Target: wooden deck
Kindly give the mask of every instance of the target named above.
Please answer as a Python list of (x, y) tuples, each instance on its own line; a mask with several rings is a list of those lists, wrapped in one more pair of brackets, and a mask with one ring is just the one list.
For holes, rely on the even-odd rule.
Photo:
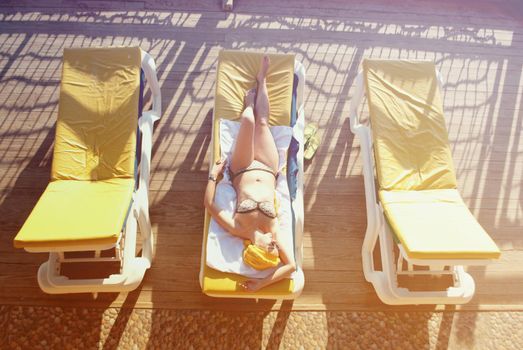
[[(435, 61), (444, 78), (444, 104), (459, 186), (467, 205), (503, 251), (500, 261), (486, 267), (469, 268), (477, 283), (475, 299), (460, 309), (483, 310), (523, 310), (523, 86), (523, 10), (520, 3), (500, 1), (484, 4), (479, 1), (402, 1), (266, 1), (238, 0), (232, 13), (221, 12), (218, 1), (100, 1), (8, 0), (0, 3), (0, 304), (65, 305), (234, 310), (267, 310), (280, 307), (280, 303), (208, 298), (202, 294), (198, 282), (204, 209), (201, 201), (206, 182), (217, 55), (222, 48), (295, 53), (307, 69), (306, 118), (319, 124), (322, 144), (314, 160), (306, 166), (304, 261), (306, 284), (302, 297), (281, 307), (297, 310), (398, 310), (382, 304), (363, 276), (360, 255), (366, 221), (359, 141), (349, 132), (348, 109), (360, 61), (365, 57), (426, 59)], [(156, 259), (139, 290), (127, 296), (102, 295), (94, 302), (90, 295), (51, 296), (41, 293), (36, 282), (37, 268), (48, 257), (13, 249), (12, 240), (46, 186), (49, 177), (57, 109), (62, 51), (66, 47), (85, 47), (102, 45), (139, 45), (156, 57), (163, 97), (163, 116), (155, 131), (153, 149), (151, 215), (158, 246)]]

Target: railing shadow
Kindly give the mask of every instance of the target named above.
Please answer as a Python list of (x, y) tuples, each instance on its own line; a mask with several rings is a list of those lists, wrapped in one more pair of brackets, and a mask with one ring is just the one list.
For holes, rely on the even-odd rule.
[[(318, 297), (328, 310), (333, 304), (348, 303), (393, 310), (380, 304), (371, 286), (364, 281), (359, 254), (365, 228), (365, 213), (358, 140), (353, 138), (348, 125), (348, 105), (359, 63), (363, 57), (428, 59), (436, 62), (446, 80), (444, 105), (460, 188), (473, 212), (501, 246), (508, 262), (519, 247), (517, 230), (522, 224), (523, 188), (517, 181), (521, 161), (519, 140), (523, 124), (522, 106), (518, 99), (521, 88), (521, 51), (523, 39), (519, 30), (497, 20), (481, 23), (488, 17), (458, 16), (444, 6), (433, 5), (434, 14), (401, 11), (387, 4), (364, 5), (352, 10), (335, 8), (339, 3), (324, 3), (325, 9), (294, 8), (274, 2), (270, 11), (254, 1), (241, 1), (235, 13), (225, 14), (184, 2), (176, 12), (162, 4), (146, 2), (142, 11), (111, 11), (69, 8), (58, 13), (54, 10), (1, 9), (0, 18), (3, 22), (0, 71), (0, 112), (8, 116), (0, 121), (0, 164), (5, 174), (0, 181), (0, 250), (4, 257), (2, 265), (22, 283), (21, 291), (36, 292), (36, 283), (31, 281), (43, 256), (19, 252), (12, 248), (11, 241), (45, 187), (48, 178), (57, 102), (61, 48), (70, 46), (139, 45), (156, 57), (164, 104), (164, 114), (155, 131), (151, 185), (151, 216), (157, 239), (157, 258), (141, 287), (123, 305), (132, 309), (138, 302), (153, 308), (173, 304), (180, 308), (255, 309), (264, 314), (276, 306), (272, 303), (212, 299), (202, 295), (198, 281), (204, 213), (202, 199), (207, 171), (216, 60), (219, 48), (295, 53), (307, 69), (306, 118), (319, 124), (322, 143), (315, 158), (306, 168), (305, 201), (306, 210), (305, 295)], [(476, 268), (472, 273), (478, 282), (478, 297), (472, 301), (479, 305), (485, 298), (482, 289), (491, 290), (502, 274)], [(286, 328), (288, 314), (281, 311), (269, 338), (269, 345), (277, 347), (280, 332)], [(83, 297), (49, 297), (37, 292), (34, 301), (54, 303), (78, 302)], [(261, 345), (262, 317), (250, 341)], [(115, 301), (116, 296), (107, 296), (92, 305), (106, 307)], [(153, 333), (160, 331), (161, 320), (152, 312)], [(508, 295), (503, 302), (518, 303), (521, 295)], [(128, 323), (129, 316), (125, 312), (116, 320), (119, 325)], [(447, 329), (453, 324), (447, 315), (440, 327)], [(115, 329), (110, 337), (119, 341), (121, 334)], [(328, 340), (331, 345), (339, 344), (334, 333)], [(328, 327), (335, 328), (338, 320), (328, 319)], [(441, 332), (441, 345), (449, 341)]]

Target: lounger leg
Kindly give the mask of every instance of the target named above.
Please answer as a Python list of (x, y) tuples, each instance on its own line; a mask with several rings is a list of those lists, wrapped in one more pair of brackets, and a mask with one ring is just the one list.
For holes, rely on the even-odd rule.
[(222, 9), (229, 12), (233, 10), (233, 0), (222, 0)]
[(142, 257), (146, 258), (152, 263), (154, 256), (154, 245), (153, 234), (149, 215), (148, 206), (148, 199), (144, 199), (147, 203), (138, 209), (137, 216), (139, 228), (142, 240)]

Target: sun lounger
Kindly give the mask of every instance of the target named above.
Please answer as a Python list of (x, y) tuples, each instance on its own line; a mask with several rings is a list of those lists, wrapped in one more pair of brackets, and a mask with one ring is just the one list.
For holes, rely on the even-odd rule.
[[(225, 272), (215, 267), (211, 268), (208, 263), (209, 231), (211, 226), (211, 216), (206, 212), (204, 228), (200, 275), (201, 290), (207, 295), (217, 297), (251, 298), (262, 299), (294, 299), (301, 293), (304, 283), (302, 267), (303, 197), (303, 128), (304, 124), (303, 91), (305, 80), (305, 71), (300, 62), (296, 61), (293, 55), (270, 55), (271, 66), (267, 80), (271, 109), (270, 122), (271, 126), (284, 125), (292, 127), (293, 138), (287, 153), (284, 170), (290, 195), (289, 211), (291, 211), (292, 249), (296, 263), (297, 269), (292, 278), (283, 280), (268, 286), (255, 293), (245, 291), (240, 284), (248, 278), (237, 273)], [(221, 120), (238, 120), (242, 111), (244, 92), (255, 86), (255, 78), (263, 54), (224, 50), (220, 52), (217, 71), (217, 83), (213, 121), (211, 164), (222, 155), (223, 151), (220, 147), (222, 125)]]
[[(350, 109), (350, 130), (359, 137), (361, 143), (367, 214), (367, 227), (362, 252), (364, 274), (367, 281), (372, 283), (380, 299), (386, 304), (459, 304), (468, 302), (474, 294), (475, 288), (474, 280), (463, 268), (468, 265), (485, 265), (501, 256), (498, 247), (471, 214), (459, 194), (448, 139), (440, 93), (441, 81), (433, 63), (421, 62), (365, 59), (363, 63), (363, 70), (356, 79), (356, 91)], [(398, 275), (446, 275), (452, 275), (453, 285), (445, 290), (412, 290), (398, 285)], [(364, 93), (369, 103), (370, 125), (360, 124), (357, 111)], [(378, 244), (382, 267), (379, 271), (374, 265), (373, 254)], [(413, 268), (424, 265), (425, 269)]]
[[(153, 238), (149, 218), (148, 195), (153, 123), (161, 117), (161, 97), (154, 61), (150, 55), (138, 48), (90, 48), (86, 49), (65, 49), (56, 132), (50, 183), (14, 240), (14, 246), (32, 252), (49, 252), (49, 260), (41, 265), (38, 272), (38, 283), (45, 293), (77, 293), (120, 292), (133, 290), (139, 285), (153, 258)], [(62, 274), (63, 266), (72, 263), (88, 264), (84, 269), (100, 269), (99, 263), (119, 263), (119, 272), (103, 278), (69, 278)], [(152, 110), (142, 112), (143, 77), (152, 91)], [(137, 226), (139, 226), (141, 239), (141, 256), (136, 256)]]

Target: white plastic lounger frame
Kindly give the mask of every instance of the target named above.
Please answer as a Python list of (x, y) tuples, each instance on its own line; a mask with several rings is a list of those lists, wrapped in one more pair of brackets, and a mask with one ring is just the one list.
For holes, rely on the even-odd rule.
[[(360, 124), (357, 110), (365, 93), (363, 72), (360, 72), (356, 79), (356, 90), (350, 106), (350, 130), (360, 138), (366, 200), (367, 220), (367, 226), (362, 251), (363, 267), (365, 278), (368, 282), (372, 283), (378, 296), (384, 303), (393, 305), (414, 304), (461, 304), (466, 303), (473, 297), (475, 290), (475, 284), (473, 278), (464, 270), (463, 265), (488, 265), (492, 260), (486, 260), (410, 259), (405, 252), (401, 244), (398, 244), (399, 256), (397, 261), (395, 261), (393, 234), (384, 216), (383, 208), (377, 200), (374, 176), (374, 159), (370, 126)], [(414, 291), (398, 286), (397, 275), (441, 275), (452, 274), (454, 285), (442, 291)], [(382, 268), (382, 272), (374, 268), (373, 254), (378, 238)], [(429, 270), (414, 270), (413, 265), (427, 266)], [(440, 91), (443, 85), (440, 73), (436, 70)], [(407, 271), (403, 269), (403, 259), (407, 264)], [(445, 269), (446, 265), (450, 269)]]
[[(81, 293), (93, 293), (95, 298), (98, 292), (126, 292), (136, 289), (141, 282), (146, 271), (151, 265), (154, 254), (154, 246), (153, 237), (149, 215), (149, 207), (148, 194), (150, 171), (153, 125), (161, 116), (161, 93), (156, 73), (156, 66), (153, 58), (146, 52), (142, 50), (141, 65), (152, 94), (152, 110), (143, 112), (137, 123), (141, 133), (141, 155), (138, 188), (133, 194), (131, 207), (121, 234), (115, 245), (101, 246), (80, 245), (76, 246), (58, 246), (50, 248), (24, 248), (30, 252), (50, 252), (48, 261), (41, 265), (38, 272), (38, 283), (43, 291), (50, 294)], [(84, 279), (71, 279), (60, 274), (61, 263), (82, 263), (105, 262), (120, 262), (120, 273), (111, 275), (106, 278)], [(94, 257), (80, 258), (65, 258), (65, 252), (79, 252), (81, 251), (94, 251)], [(141, 256), (136, 258), (137, 224), (139, 225), (142, 244)], [(101, 251), (113, 248), (115, 249), (115, 257), (101, 257)]]
[[(303, 136), (305, 122), (304, 101), (304, 90), (306, 73), (304, 67), (301, 62), (295, 60), (294, 74), (298, 77), (298, 81), (296, 103), (297, 118), (293, 131), (293, 136), (299, 143), (299, 149), (297, 154), (298, 168), (296, 197), (292, 204), (292, 208), (294, 212), (295, 227), (294, 234), (294, 251), (297, 270), (294, 274), (294, 287), (293, 292), (285, 295), (275, 295), (265, 294), (261, 295), (255, 292), (251, 293), (225, 294), (205, 293), (213, 297), (269, 299), (291, 300), (295, 299), (301, 294), (305, 282), (302, 268), (303, 260), (303, 243), (304, 209), (303, 196), (304, 176), (303, 172), (304, 134)], [(202, 251), (199, 280), (203, 288), (204, 271), (206, 263), (205, 248)], [(204, 236), (203, 247), (207, 244)], [(215, 161), (211, 158), (211, 164)], [(212, 135), (215, 135), (213, 130)]]

